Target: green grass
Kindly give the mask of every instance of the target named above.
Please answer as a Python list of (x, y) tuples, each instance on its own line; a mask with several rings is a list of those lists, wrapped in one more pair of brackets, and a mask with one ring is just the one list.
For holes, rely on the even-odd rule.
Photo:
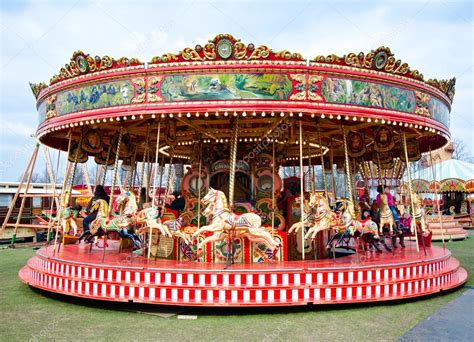
[[(19, 340), (87, 340), (172, 340), (188, 341), (195, 340), (243, 340), (247, 341), (276, 340), (362, 340), (373, 339), (387, 341), (394, 340), (447, 303), (461, 294), (463, 289), (421, 299), (362, 305), (330, 306), (312, 306), (297, 308), (261, 308), (257, 309), (241, 308), (234, 309), (218, 308), (182, 308), (184, 314), (198, 314), (198, 320), (178, 320), (176, 316), (167, 318), (131, 312), (135, 310), (160, 312), (169, 309), (165, 307), (97, 302), (50, 294), (34, 290), (23, 284), (18, 279), (17, 272), (36, 251), (28, 249), (0, 250), (0, 341)], [(447, 243), (447, 247), (470, 274), (468, 285), (474, 285), (474, 260), (472, 251), (474, 247), (474, 238), (469, 240)]]

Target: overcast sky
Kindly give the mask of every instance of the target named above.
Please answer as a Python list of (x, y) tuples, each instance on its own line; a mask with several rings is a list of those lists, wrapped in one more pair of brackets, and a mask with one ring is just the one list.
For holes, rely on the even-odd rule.
[(473, 37), (474, 33), (471, 1), (375, 1), (371, 2), (305, 1), (141, 1), (31, 1), (1, 0), (1, 55), (0, 84), (1, 89), (0, 156), (0, 181), (16, 181), (25, 167), (34, 145), (34, 139), (29, 136), (36, 131), (37, 117), (34, 98), (27, 82), (48, 81), (69, 60), (75, 50), (80, 50), (95, 55), (138, 57), (141, 61), (149, 61), (152, 56), (170, 52), (177, 52), (186, 47), (204, 43), (219, 33), (230, 33), (245, 43), (264, 44), (275, 50), (287, 49), (301, 54), (306, 58), (333, 53), (340, 55), (350, 52), (367, 52), (381, 45), (389, 46), (395, 56), (423, 73), (426, 78), (457, 78), (456, 93), (451, 114), (451, 137), (462, 139), (473, 154)]

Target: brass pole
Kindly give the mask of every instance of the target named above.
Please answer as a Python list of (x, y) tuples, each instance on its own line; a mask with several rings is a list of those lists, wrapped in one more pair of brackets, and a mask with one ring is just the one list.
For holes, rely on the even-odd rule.
[(272, 236), (274, 236), (275, 230), (275, 209), (276, 211), (275, 204), (275, 141), (273, 137), (272, 140)]
[(330, 150), (329, 153), (331, 172), (331, 178), (332, 188), (334, 195), (335, 198), (336, 196), (336, 188), (335, 183), (334, 164), (334, 158), (333, 143), (331, 138)]
[[(72, 165), (72, 164), (66, 157), (67, 161), (67, 164), (65, 172), (65, 174), (63, 182), (61, 189), (61, 195), (64, 194), (67, 188), (67, 185), (71, 171)], [(54, 245), (53, 250), (55, 254), (59, 228), (59, 219), (62, 214), (63, 206), (61, 202), (60, 203), (60, 207), (58, 207), (56, 214), (56, 216), (58, 219), (56, 223), (54, 241)], [(67, 157), (69, 154), (69, 152), (67, 152)]]
[(230, 168), (229, 177), (229, 208), (232, 213), (234, 206), (234, 188), (235, 178), (236, 166), (237, 146), (238, 142), (239, 124), (239, 120), (238, 116), (234, 118), (231, 148)]
[[(49, 176), (52, 187), (52, 198), (50, 206), (50, 213), (52, 213), (52, 210), (54, 206), (54, 204), (56, 204), (56, 208), (59, 209), (60, 205), (58, 197), (56, 193), (56, 185), (54, 173), (52, 169), (52, 166), (50, 162), (46, 145), (43, 145), (43, 151), (45, 159), (46, 166), (47, 172)], [(49, 236), (52, 226), (52, 220), (48, 223), (47, 238), (47, 242), (49, 242)], [(58, 157), (59, 159), (59, 155), (58, 153)]]
[(302, 122), (300, 119), (299, 124), (299, 148), (300, 170), (300, 219), (302, 228), (301, 232), (302, 254), (302, 260), (305, 260), (305, 256), (304, 237), (305, 233), (304, 228), (304, 189), (303, 180), (304, 176), (303, 165), (303, 143), (302, 126)]
[(353, 204), (354, 204), (353, 197), (352, 185), (351, 176), (350, 164), (348, 152), (347, 139), (346, 129), (344, 125), (343, 127), (343, 136), (344, 150), (345, 162), (346, 176), (346, 180), (349, 196), (349, 201)]
[[(149, 143), (150, 125), (148, 125), (147, 128), (147, 133), (145, 142), (145, 146), (143, 154), (142, 162), (140, 166), (139, 185), (139, 189), (138, 191), (140, 197), (142, 189), (142, 188), (144, 184), (145, 170), (146, 157), (148, 152), (149, 147)], [(146, 190), (145, 192), (145, 199), (148, 200)], [(161, 181), (160, 183), (160, 188), (161, 186)]]
[[(71, 150), (72, 144), (72, 129), (70, 129), (69, 132), (69, 137), (67, 154), (66, 155), (67, 165), (65, 174), (61, 190), (61, 195), (63, 195), (66, 191), (70, 173), (71, 171), (71, 162), (69, 162), (69, 155)], [(60, 206), (57, 211), (56, 216), (58, 219), (56, 223), (56, 229), (55, 236), (54, 240), (53, 253), (56, 253), (56, 248), (58, 236), (60, 222), (60, 218), (62, 215), (63, 207), (63, 203), (60, 203)], [(79, 151), (78, 149), (77, 152)]]
[(147, 165), (146, 184), (146, 191), (147, 197), (150, 197), (151, 178), (153, 170), (153, 166), (151, 160), (151, 147), (148, 151), (147, 156)]
[[(66, 197), (64, 197), (64, 204), (63, 202), (57, 215), (58, 219), (57, 224), (56, 238), (57, 236), (57, 232), (59, 228), (62, 215), (66, 207), (70, 206), (71, 202), (73, 186), (74, 184), (74, 180), (76, 173), (78, 160), (79, 152), (81, 148), (83, 139), (83, 130), (81, 130), (80, 138), (75, 153), (73, 166), (72, 175), (70, 179), (70, 183), (67, 191), (65, 192), (69, 195)], [(62, 229), (62, 242), (64, 242), (64, 238), (65, 232), (64, 227), (60, 227), (64, 229)], [(57, 237), (55, 240), (55, 247), (57, 242)], [(58, 247), (58, 253), (60, 248), (61, 244)], [(54, 248), (54, 254), (56, 251)], [(72, 132), (71, 135), (72, 138)], [(69, 157), (69, 151), (68, 154)], [(64, 195), (64, 190), (63, 193)]]
[(438, 189), (438, 185), (436, 179), (436, 169), (433, 163), (432, 153), (431, 150), (431, 146), (429, 151), (430, 155), (430, 161), (432, 174), (435, 186), (435, 193), (437, 205), (437, 209), (439, 221), (441, 229), (441, 235), (443, 247), (444, 250), (446, 248), (444, 236), (444, 230), (441, 213), (439, 204)]
[(318, 141), (320, 148), (320, 155), (322, 171), (323, 181), (324, 190), (324, 194), (327, 200), (329, 201), (329, 197), (327, 191), (327, 185), (325, 173), (324, 158), (322, 143), (320, 126), (318, 122)]
[(163, 179), (164, 173), (166, 169), (165, 159), (165, 155), (163, 155), (159, 170), (160, 174), (159, 188), (158, 193), (158, 203), (160, 200), (161, 194), (161, 190), (163, 183)]
[(315, 183), (314, 166), (312, 162), (311, 153), (311, 148), (309, 144), (308, 145), (308, 156), (309, 174), (310, 191), (311, 193), (315, 192), (315, 187), (316, 189)]
[(162, 216), (164, 215), (166, 202), (169, 195), (169, 191), (171, 187), (172, 182), (174, 179), (174, 170), (171, 169), (173, 163), (174, 155), (174, 148), (173, 146), (170, 150), (170, 159), (168, 171), (168, 177), (164, 195), (162, 206)]
[(404, 153), (407, 169), (408, 183), (412, 213), (412, 217), (414, 229), (415, 238), (416, 244), (416, 249), (419, 253), (418, 236), (416, 226), (415, 215), (414, 204), (412, 194), (413, 196), (412, 184), (410, 167), (409, 162), (407, 149), (406, 136), (404, 131), (402, 131), (402, 141)]
[[(153, 178), (153, 188), (152, 207), (156, 206), (155, 205), (156, 191), (156, 178), (158, 166), (157, 164), (159, 160), (159, 147), (160, 137), (161, 123), (159, 120), (157, 130), (157, 136), (155, 156), (155, 168)], [(149, 230), (149, 234), (148, 249), (147, 258), (149, 259), (151, 255), (152, 237), (152, 228), (150, 224)]]
[[(346, 178), (346, 182), (349, 194), (349, 201), (353, 208), (355, 209), (353, 194), (352, 183), (351, 171), (348, 150), (347, 139), (347, 135), (345, 126), (342, 127), (343, 131), (343, 135), (344, 153), (345, 160)], [(355, 241), (356, 257), (357, 262), (360, 262), (359, 253), (359, 242), (358, 238), (354, 238)], [(351, 218), (355, 220), (358, 218)]]
[[(59, 210), (60, 206), (60, 204), (59, 195), (56, 195), (56, 184), (54, 184), (53, 187), (54, 191), (53, 193), (55, 197), (51, 202), (50, 209), (50, 217), (52, 217), (52, 213), (54, 206), (55, 203), (56, 205), (56, 210)], [(53, 222), (54, 221), (50, 219), (48, 226), (46, 242), (46, 245), (48, 245), (50, 241)], [(60, 174), (59, 173), (59, 166), (60, 162), (61, 150), (58, 150), (58, 155), (56, 169), (56, 175)], [(54, 172), (53, 175), (54, 177)]]
[[(117, 145), (115, 157), (114, 167), (112, 180), (110, 192), (109, 207), (109, 216), (110, 216), (112, 212), (113, 200), (116, 182), (117, 175), (118, 171), (119, 159), (120, 152), (123, 133), (123, 128), (120, 128)], [(104, 245), (104, 249), (105, 251), (105, 247)]]
[(155, 159), (154, 163), (155, 165), (153, 177), (153, 191), (152, 202), (154, 206), (156, 195), (156, 178), (158, 169), (159, 155), (159, 146), (160, 138), (161, 122), (158, 122), (156, 148), (155, 155)]
[(104, 167), (104, 172), (101, 184), (104, 186), (105, 184), (107, 174), (108, 166), (109, 161), (111, 152), (112, 145), (110, 143), (108, 150), (106, 160)]
[(197, 185), (198, 191), (198, 206), (197, 219), (197, 223), (198, 231), (200, 227), (200, 223), (201, 203), (201, 182), (202, 162), (202, 143), (201, 138), (198, 143), (199, 143), (199, 156), (198, 175)]
[[(121, 127), (119, 131), (119, 135), (118, 137), (114, 166), (110, 193), (108, 213), (109, 218), (111, 214), (113, 209), (113, 205), (115, 188), (118, 170), (119, 160), (121, 145), (123, 134), (123, 127)], [(102, 262), (104, 262), (107, 243), (107, 229), (105, 228), (104, 232), (103, 243), (103, 247)]]
[[(229, 181), (229, 197), (228, 201), (229, 207), (230, 212), (233, 213), (234, 205), (234, 192), (235, 180), (236, 166), (237, 150), (239, 130), (239, 118), (238, 116), (233, 119), (233, 126), (231, 148), (230, 164)], [(226, 263), (226, 268), (227, 267), (234, 262), (233, 254), (233, 250), (235, 231), (235, 227), (234, 225), (229, 233), (227, 264)]]

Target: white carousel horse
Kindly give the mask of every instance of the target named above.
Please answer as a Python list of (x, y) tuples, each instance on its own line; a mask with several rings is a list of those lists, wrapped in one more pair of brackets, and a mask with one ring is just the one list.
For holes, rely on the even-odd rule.
[[(292, 234), (292, 233), (296, 234), (304, 225), (304, 227), (308, 227), (313, 224), (312, 223), (313, 211), (309, 204), (308, 200), (304, 200), (303, 205), (303, 222), (299, 221), (293, 224), (288, 231), (288, 234)], [(297, 198), (296, 201), (298, 203), (300, 202), (300, 198)]]
[(161, 221), (158, 208), (154, 206), (147, 208), (142, 210), (138, 212), (136, 219), (139, 224), (145, 223), (145, 227), (142, 229), (147, 229), (158, 230), (161, 235), (172, 238), (172, 235), (167, 226), (163, 225)]
[(380, 215), (379, 219), (380, 223), (380, 228), (382, 231), (384, 227), (387, 223), (389, 226), (389, 233), (393, 235), (393, 227), (395, 224), (393, 214), (388, 204), (388, 199), (386, 194), (381, 194), (380, 200), (381, 198)]
[[(328, 202), (325, 196), (322, 196), (314, 192), (310, 196), (310, 200), (306, 208), (304, 208), (304, 212), (305, 216), (303, 220), (303, 225), (309, 227), (309, 231), (305, 234), (304, 239), (309, 239), (307, 238), (315, 239), (318, 232), (328, 230), (336, 224), (336, 215), (331, 210)], [(297, 222), (289, 229), (288, 234), (299, 232), (302, 226), (301, 222)]]
[(425, 220), (425, 215), (422, 207), (420, 198), (414, 193), (412, 191), (412, 195), (411, 193), (414, 209), (414, 215), (413, 213), (414, 220), (412, 220), (411, 225), (411, 231), (414, 232), (418, 225), (420, 227), (422, 232), (425, 233), (427, 232), (427, 228)]
[(274, 256), (281, 244), (274, 240), (271, 234), (261, 227), (261, 218), (257, 215), (253, 213), (246, 213), (239, 216), (233, 213), (229, 210), (225, 194), (221, 191), (210, 188), (208, 192), (202, 200), (202, 203), (209, 206), (204, 211), (211, 222), (197, 230), (193, 235), (194, 238), (205, 232), (212, 232), (213, 234), (207, 237), (200, 242), (197, 247), (198, 251), (202, 250), (203, 246), (210, 242), (219, 241), (224, 240), (233, 229), (236, 237), (246, 237), (252, 242), (263, 243), (272, 250)]
[(353, 202), (349, 201), (343, 201), (344, 205), (343, 206), (343, 212), (340, 219), (340, 224), (338, 227), (339, 231), (348, 231), (352, 236), (356, 232), (361, 232), (363, 227), (362, 223), (357, 219), (357, 214)]

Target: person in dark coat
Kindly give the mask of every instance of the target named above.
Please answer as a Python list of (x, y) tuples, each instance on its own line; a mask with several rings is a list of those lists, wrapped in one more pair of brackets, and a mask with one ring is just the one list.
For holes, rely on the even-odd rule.
[(186, 203), (184, 198), (181, 194), (180, 192), (176, 191), (174, 192), (173, 193), (174, 199), (171, 204), (165, 206), (168, 208), (174, 210), (178, 212), (178, 216), (180, 214), (183, 209), (184, 211), (185, 205)]
[(94, 195), (89, 202), (87, 207), (85, 211), (87, 215), (83, 220), (83, 232), (79, 238), (79, 243), (86, 235), (90, 235), (90, 230), (89, 225), (95, 220), (97, 216), (97, 210), (93, 210), (93, 205), (96, 200), (102, 199), (108, 203), (110, 202), (110, 198), (107, 194), (103, 186), (99, 185), (95, 188)]

